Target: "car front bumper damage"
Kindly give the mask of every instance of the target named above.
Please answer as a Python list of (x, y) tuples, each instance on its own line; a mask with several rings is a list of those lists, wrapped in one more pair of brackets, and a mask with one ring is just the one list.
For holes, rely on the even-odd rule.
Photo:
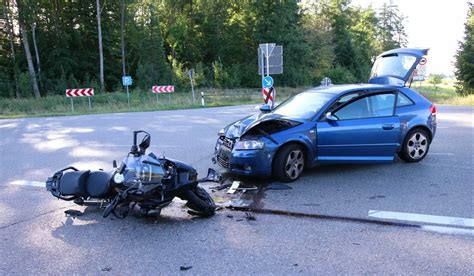
[(228, 138), (221, 137), (217, 140), (214, 153), (213, 162), (218, 164), (222, 167), (233, 173), (241, 175), (267, 176), (271, 176), (273, 153), (272, 148), (266, 147), (262, 149), (248, 150), (235, 150), (233, 147), (235, 141)]

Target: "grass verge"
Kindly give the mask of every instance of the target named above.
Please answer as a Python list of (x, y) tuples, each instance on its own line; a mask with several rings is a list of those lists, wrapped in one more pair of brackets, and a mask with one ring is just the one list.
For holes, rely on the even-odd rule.
[(423, 86), (413, 87), (412, 85), (412, 89), (420, 93), (431, 101), (436, 104), (445, 105), (468, 106), (474, 106), (474, 95), (465, 96), (463, 97), (456, 94), (454, 87), (451, 85), (441, 85), (437, 87), (430, 86), (426, 85), (421, 85)]
[[(98, 94), (91, 98), (92, 109), (89, 110), (87, 97), (80, 97), (74, 98), (74, 112), (71, 111), (70, 99), (62, 95), (47, 96), (37, 100), (33, 98), (11, 99), (0, 98), (0, 119), (9, 118), (72, 115), (125, 112), (132, 112), (166, 110), (201, 108), (201, 92), (204, 92), (205, 107), (211, 107), (261, 103), (261, 92), (259, 88), (254, 89), (196, 89), (196, 102), (193, 103), (191, 93), (185, 93), (181, 92), (157, 95), (147, 91), (134, 90), (130, 93), (131, 97), (130, 109), (128, 105), (126, 92), (121, 92)], [(467, 106), (474, 106), (474, 95), (463, 97), (457, 95), (452, 85), (443, 85), (436, 87), (424, 85), (411, 87), (436, 104)], [(306, 89), (305, 87), (293, 88), (277, 88), (277, 100), (281, 101)]]
[[(136, 90), (130, 93), (130, 108), (128, 107), (127, 96), (125, 92), (121, 92), (98, 94), (91, 98), (92, 109), (89, 111), (88, 97), (79, 97), (73, 98), (74, 106), (74, 112), (72, 112), (70, 99), (62, 95), (56, 95), (44, 97), (38, 100), (33, 98), (11, 99), (0, 99), (0, 118), (9, 118), (51, 116), (75, 115), (88, 114), (149, 111), (183, 109), (201, 108), (201, 92), (204, 92), (205, 107), (210, 107), (225, 106), (258, 103), (262, 102), (262, 98), (260, 89), (196, 89), (196, 100), (193, 104), (191, 93), (152, 94), (151, 92)], [(277, 88), (277, 96), (279, 101), (303, 91), (306, 88)]]

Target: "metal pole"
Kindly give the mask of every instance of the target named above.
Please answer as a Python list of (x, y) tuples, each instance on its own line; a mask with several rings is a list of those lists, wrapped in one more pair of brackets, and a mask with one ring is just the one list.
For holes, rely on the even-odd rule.
[[(259, 46), (259, 51), (261, 51), (262, 52), (261, 57), (262, 55), (261, 62), (262, 83), (263, 86), (264, 73), (264, 67), (265, 69), (264, 62), (265, 64), (264, 59), (264, 55), (265, 55), (260, 48)], [(264, 95), (262, 95), (262, 96), (264, 100), (265, 103), (265, 99)], [(262, 90), (264, 89), (262, 86)], [(263, 94), (263, 90), (262, 93)]]
[(267, 72), (267, 76), (269, 76), (269, 58), (268, 47), (268, 43), (266, 43), (266, 56), (265, 54), (266, 58), (266, 62)]
[(70, 97), (71, 103), (71, 109), (74, 114), (74, 106), (73, 101), (73, 97)]
[(168, 95), (169, 100), (169, 104), (171, 104), (171, 92), (169, 92)]
[(160, 93), (154, 93), (156, 94), (156, 98), (157, 104), (159, 103), (158, 98), (158, 94)]
[(194, 78), (190, 77), (192, 91), (193, 103), (194, 105), (195, 103), (195, 93), (194, 88), (193, 79)]
[(89, 111), (91, 111), (91, 99), (92, 98), (88, 97), (89, 107)]
[(126, 85), (127, 99), (128, 103), (128, 107), (130, 110), (131, 107), (130, 102), (130, 98), (128, 85)]

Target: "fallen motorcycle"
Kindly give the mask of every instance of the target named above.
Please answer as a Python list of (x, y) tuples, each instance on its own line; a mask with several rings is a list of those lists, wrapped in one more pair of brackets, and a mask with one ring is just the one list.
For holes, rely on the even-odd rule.
[[(187, 201), (186, 206), (199, 216), (208, 217), (214, 215), (216, 207), (214, 201), (206, 191), (197, 184), (201, 182), (211, 180), (216, 177), (216, 172), (210, 168), (206, 178), (198, 180), (196, 170), (191, 166), (178, 161), (162, 157), (158, 157), (152, 153), (144, 154), (150, 145), (151, 137), (149, 133), (141, 130), (133, 132), (133, 144), (130, 151), (118, 167), (114, 159), (113, 164), (114, 170), (110, 172), (101, 171), (79, 170), (73, 167), (68, 167), (58, 171), (46, 181), (46, 188), (57, 198), (68, 201), (72, 201), (79, 205), (105, 207), (102, 217), (108, 217), (111, 213), (120, 218), (125, 218), (131, 209), (138, 209), (143, 215), (159, 215), (162, 208), (167, 206), (177, 197)], [(143, 136), (141, 143), (137, 146), (137, 136)]]

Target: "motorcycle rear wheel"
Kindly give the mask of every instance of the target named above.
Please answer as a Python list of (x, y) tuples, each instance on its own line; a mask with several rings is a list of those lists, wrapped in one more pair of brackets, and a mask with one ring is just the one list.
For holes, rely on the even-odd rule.
[(206, 190), (199, 186), (196, 186), (196, 188), (184, 192), (183, 199), (187, 200), (186, 206), (192, 210), (197, 212), (199, 216), (206, 217), (214, 216), (215, 212), (216, 206), (212, 198), (206, 191)]

